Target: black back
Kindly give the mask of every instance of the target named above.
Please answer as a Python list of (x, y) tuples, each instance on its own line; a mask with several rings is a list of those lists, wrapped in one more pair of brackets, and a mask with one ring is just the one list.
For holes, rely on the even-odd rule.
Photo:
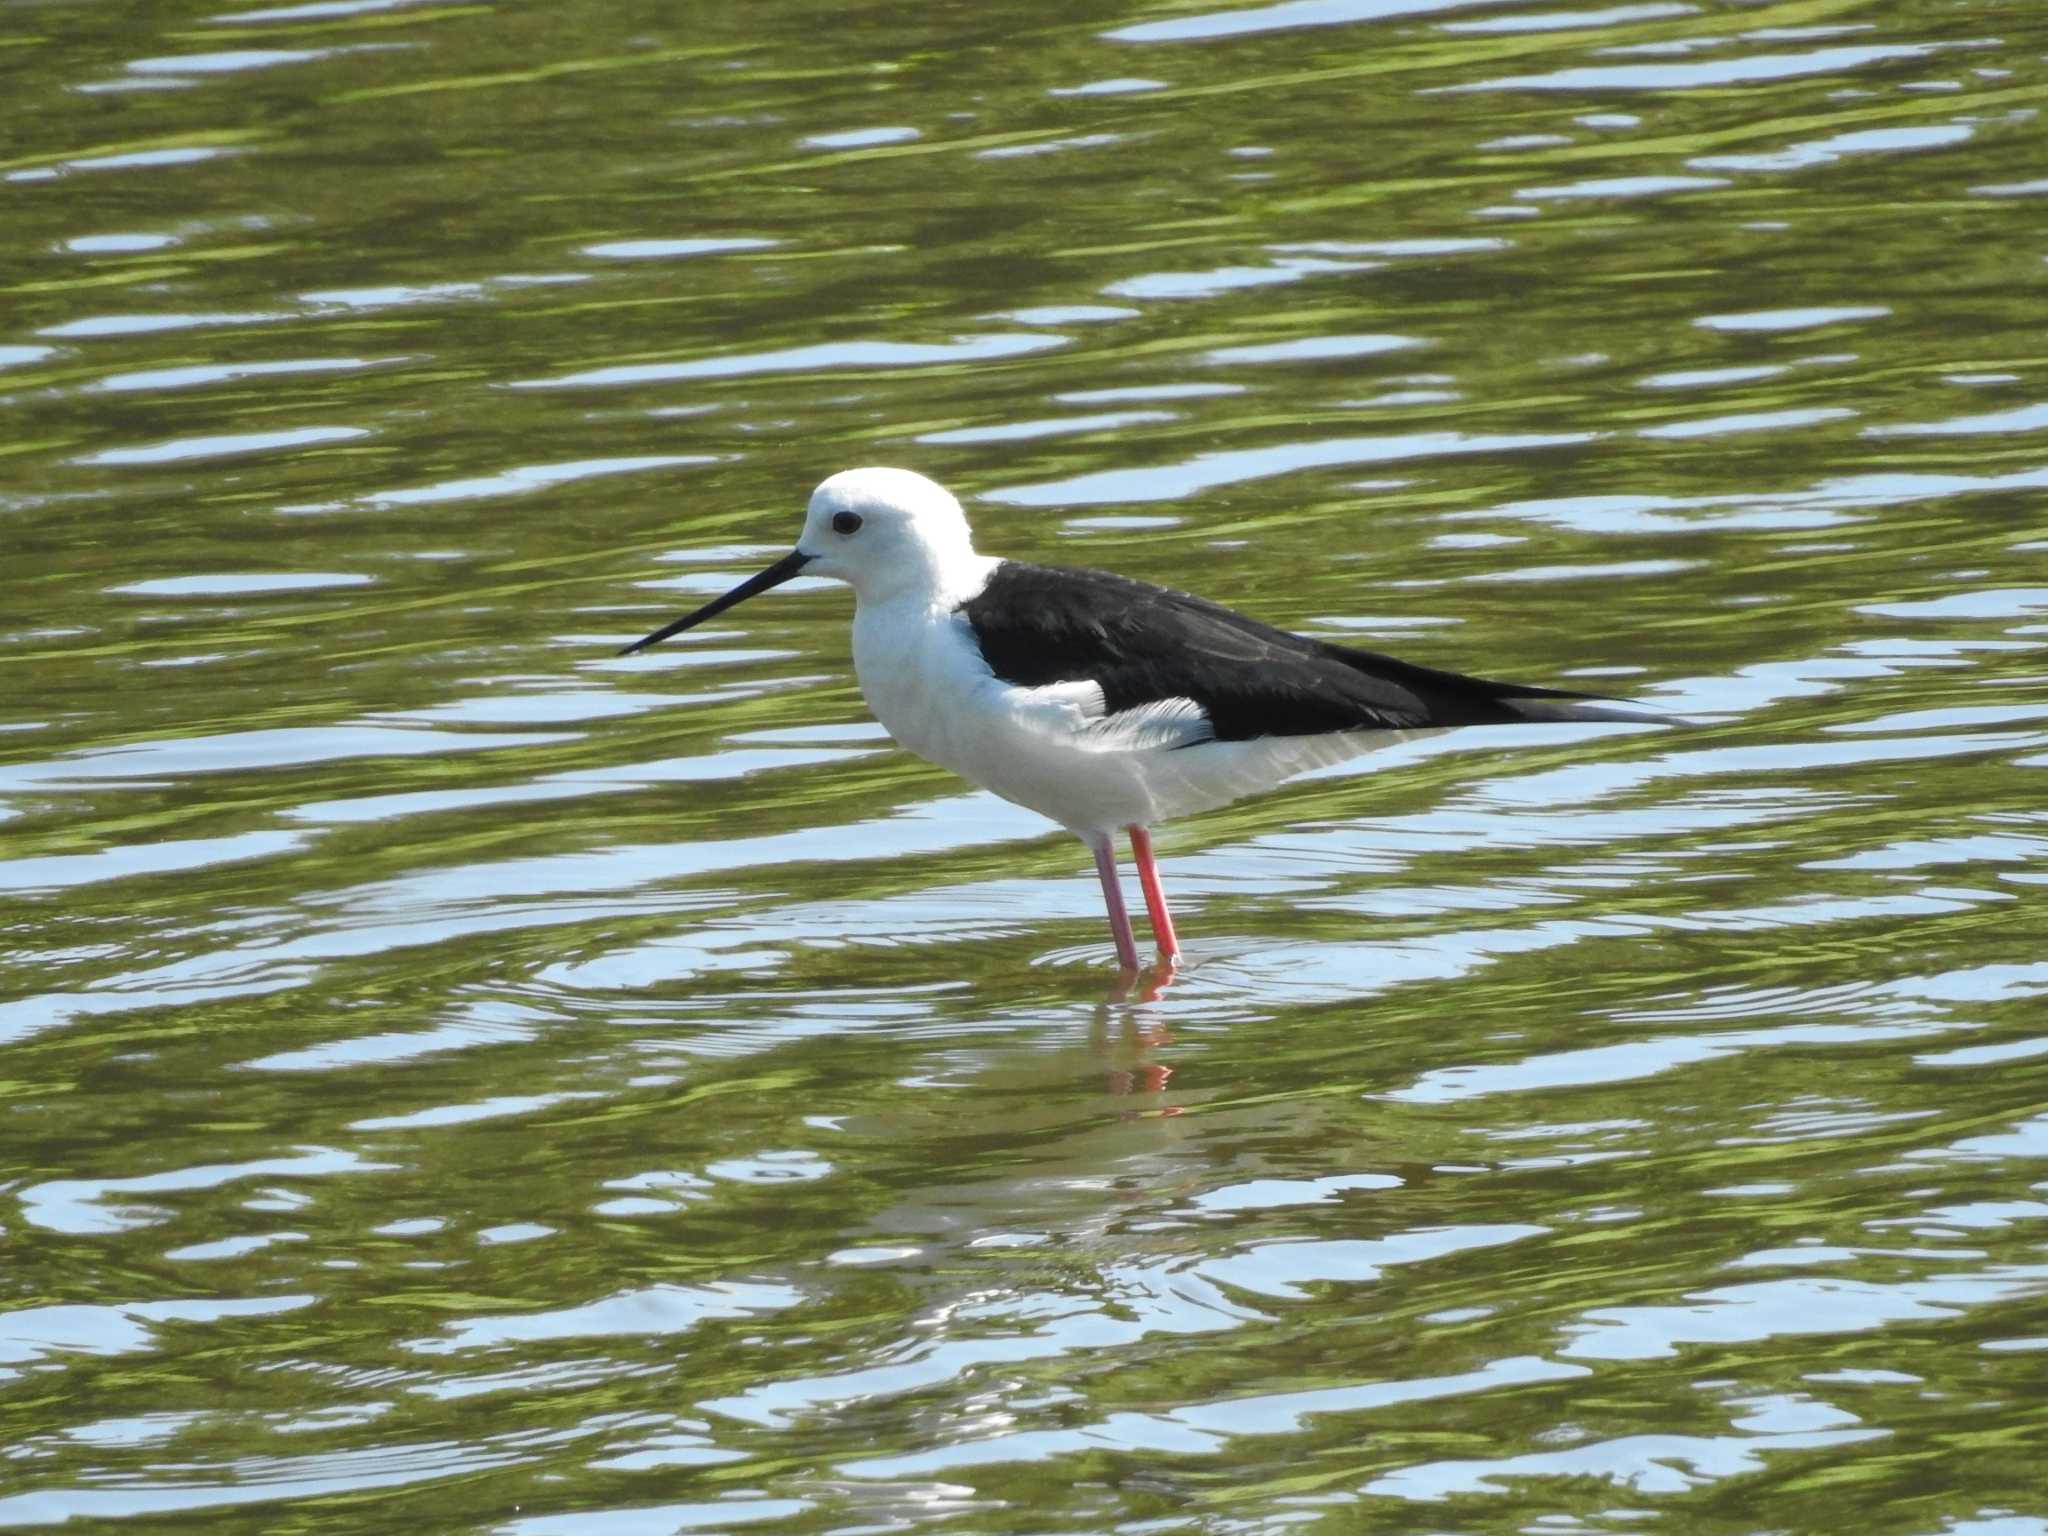
[(1218, 740), (1540, 720), (1659, 718), (1598, 705), (1586, 694), (1483, 680), (1280, 631), (1210, 601), (1106, 572), (1003, 561), (980, 594), (958, 606), (997, 678), (1024, 687), (1088, 680), (1101, 685), (1110, 714), (1162, 700), (1188, 698), (1203, 708)]

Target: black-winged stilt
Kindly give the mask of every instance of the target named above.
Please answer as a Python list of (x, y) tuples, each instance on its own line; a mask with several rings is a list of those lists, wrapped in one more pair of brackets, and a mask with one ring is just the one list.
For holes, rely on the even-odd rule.
[(1483, 680), (1278, 630), (1215, 603), (1107, 572), (1026, 564), (976, 553), (960, 503), (938, 483), (901, 468), (860, 468), (830, 476), (813, 493), (795, 550), (717, 599), (621, 650), (628, 655), (694, 626), (802, 573), (834, 577), (855, 588), (852, 652), (861, 693), (882, 725), (908, 749), (1070, 829), (1092, 849), (1120, 964), (1136, 972), (1138, 952), (1116, 872), (1113, 835), (1127, 829), (1162, 963), (1172, 965), (1180, 953), (1148, 833), (1164, 817), (1217, 807), (1304, 769), (1345, 760), (1398, 732), (1480, 724), (1577, 721), (1673, 722), (1581, 693)]

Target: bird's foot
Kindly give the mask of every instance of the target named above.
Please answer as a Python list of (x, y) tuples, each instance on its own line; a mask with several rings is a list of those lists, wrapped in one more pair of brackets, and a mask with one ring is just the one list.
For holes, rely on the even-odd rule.
[(1170, 987), (1177, 973), (1178, 959), (1161, 956), (1145, 968), (1128, 967), (1121, 970), (1118, 980), (1110, 995), (1110, 1002), (1156, 1003)]

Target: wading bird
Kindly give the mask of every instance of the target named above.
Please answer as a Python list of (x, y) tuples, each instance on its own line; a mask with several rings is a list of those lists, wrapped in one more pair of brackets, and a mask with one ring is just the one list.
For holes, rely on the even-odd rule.
[(1217, 807), (1305, 769), (1346, 760), (1398, 732), (1497, 723), (1605, 721), (1672, 723), (1668, 718), (1576, 692), (1483, 680), (1278, 630), (1221, 605), (1105, 571), (1032, 565), (977, 553), (960, 503), (939, 484), (906, 469), (862, 468), (833, 475), (815, 489), (795, 550), (727, 593), (622, 650), (628, 655), (697, 625), (800, 574), (834, 577), (854, 587), (853, 656), (860, 689), (875, 717), (902, 746), (1075, 832), (1092, 850), (1121, 967), (1138, 970), (1137, 947), (1118, 881), (1113, 836), (1126, 828), (1162, 963), (1171, 967), (1181, 954), (1148, 833), (1163, 818)]

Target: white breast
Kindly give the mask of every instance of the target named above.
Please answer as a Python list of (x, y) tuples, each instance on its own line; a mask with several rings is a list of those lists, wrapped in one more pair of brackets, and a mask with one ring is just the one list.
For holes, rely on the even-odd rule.
[(1035, 697), (1044, 691), (1012, 688), (994, 677), (975, 645), (970, 625), (950, 607), (892, 603), (860, 606), (853, 629), (854, 659), (861, 690), (876, 717), (902, 746), (1009, 799), (1078, 829), (1075, 815), (1091, 823), (1087, 805), (1074, 803), (1086, 786), (1073, 770), (1077, 753), (1063, 742), (1086, 726), (1081, 700)]

